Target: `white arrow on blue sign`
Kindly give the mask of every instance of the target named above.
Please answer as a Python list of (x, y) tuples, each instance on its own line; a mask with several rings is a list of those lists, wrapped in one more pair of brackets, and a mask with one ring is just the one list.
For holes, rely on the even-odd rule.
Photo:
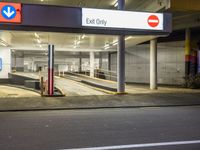
[(16, 12), (16, 10), (13, 6), (7, 5), (3, 7), (1, 11), (2, 16), (6, 19), (9, 20), (13, 19), (14, 18), (15, 18), (17, 10)]

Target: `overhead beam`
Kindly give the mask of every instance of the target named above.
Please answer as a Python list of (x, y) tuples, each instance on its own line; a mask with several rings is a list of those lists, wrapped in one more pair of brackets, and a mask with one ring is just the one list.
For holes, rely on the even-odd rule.
[(198, 0), (171, 0), (170, 4), (170, 8), (171, 10), (182, 11), (199, 11), (200, 9), (200, 1)]

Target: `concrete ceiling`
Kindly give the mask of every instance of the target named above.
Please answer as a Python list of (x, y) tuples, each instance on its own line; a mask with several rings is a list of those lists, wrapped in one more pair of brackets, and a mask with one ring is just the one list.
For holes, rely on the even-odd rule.
[[(54, 44), (56, 48), (56, 51), (66, 51), (77, 52), (102, 51), (116, 51), (117, 49), (117, 36), (105, 35), (82, 34), (63, 33), (47, 32), (38, 32), (18, 31), (1, 31), (0, 34), (0, 39), (3, 39), (6, 44), (6, 46), (8, 46), (13, 50), (22, 50), (26, 51), (29, 50), (39, 51), (43, 51), (47, 50), (47, 48), (48, 44)], [(126, 48), (130, 47), (134, 47), (133, 46), (155, 38), (155, 36), (127, 36), (126, 39)]]
[[(78, 7), (82, 7), (97, 8), (112, 9), (116, 9), (116, 7), (114, 7), (114, 3), (115, 4), (117, 0), (3, 0), (1, 1), (8, 2), (18, 2), (26, 4), (39, 4), (54, 5), (63, 6)], [(145, 11), (150, 11), (155, 12), (163, 9), (166, 5), (166, 3), (168, 0), (132, 0), (126, 0), (126, 10), (130, 10)]]

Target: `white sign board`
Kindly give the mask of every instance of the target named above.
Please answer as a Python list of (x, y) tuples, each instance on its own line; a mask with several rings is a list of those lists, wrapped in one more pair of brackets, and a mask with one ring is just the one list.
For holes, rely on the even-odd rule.
[(113, 28), (121, 28), (132, 29), (151, 30), (163, 30), (163, 14), (159, 13), (155, 13), (137, 12), (126, 11), (112, 10), (98, 9), (82, 8), (82, 26), (89, 27), (94, 27)]

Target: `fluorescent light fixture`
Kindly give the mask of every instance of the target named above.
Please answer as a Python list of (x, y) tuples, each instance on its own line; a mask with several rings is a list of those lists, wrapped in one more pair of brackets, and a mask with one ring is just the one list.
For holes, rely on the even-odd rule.
[(41, 43), (41, 42), (38, 38), (37, 41), (40, 45)]
[(7, 47), (8, 45), (4, 43), (1, 42), (0, 45)]
[(39, 38), (39, 35), (35, 32), (34, 34), (36, 38)]
[(133, 37), (129, 36), (124, 39), (127, 40), (128, 40), (132, 38)]
[(73, 48), (77, 48), (76, 44), (75, 46), (74, 44)]
[(9, 44), (4, 41), (0, 39), (0, 45), (4, 46), (5, 47), (9, 46)]
[(104, 46), (104, 50), (106, 50), (110, 48), (109, 46), (105, 47)]
[(114, 7), (118, 7), (118, 2), (117, 0), (114, 4)]
[(118, 43), (119, 42), (115, 42), (114, 44), (113, 42), (113, 46), (117, 45)]
[(85, 37), (85, 34), (83, 34), (81, 38), (82, 39), (86, 38)]
[(119, 40), (114, 40), (113, 43), (117, 43), (118, 41)]
[(80, 41), (77, 41), (77, 45), (80, 44)]
[(104, 48), (107, 47), (109, 47), (110, 46), (108, 42), (106, 42)]
[(42, 45), (40, 45), (38, 46), (42, 48)]
[(114, 46), (118, 44), (118, 40), (114, 40), (111, 44)]

